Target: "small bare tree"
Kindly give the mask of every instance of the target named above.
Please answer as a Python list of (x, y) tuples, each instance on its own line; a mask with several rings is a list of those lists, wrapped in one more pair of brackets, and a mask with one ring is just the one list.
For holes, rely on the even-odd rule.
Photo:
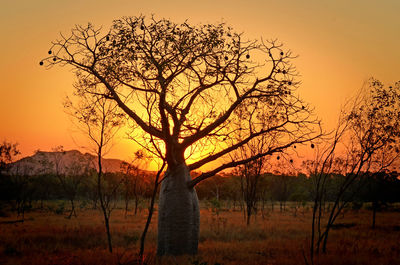
[(102, 162), (104, 154), (108, 151), (112, 143), (113, 138), (122, 124), (124, 114), (117, 112), (116, 104), (102, 96), (94, 93), (86, 93), (81, 91), (88, 91), (97, 84), (91, 84), (85, 79), (80, 79), (76, 85), (77, 91), (76, 95), (79, 99), (78, 104), (73, 104), (69, 97), (67, 97), (64, 105), (67, 112), (78, 121), (78, 126), (88, 137), (94, 146), (93, 150), (96, 152), (97, 158), (97, 191), (100, 202), (101, 209), (104, 217), (106, 231), (109, 251), (112, 252), (112, 245), (109, 221), (113, 207), (112, 201), (116, 198), (116, 193), (121, 182), (106, 181)]
[[(259, 184), (262, 172), (265, 169), (268, 157), (261, 157), (257, 159), (249, 162), (237, 167), (237, 172), (240, 177), (241, 181), (241, 189), (243, 198), (246, 205), (245, 211), (246, 221), (247, 225), (250, 225), (250, 221), (251, 217), (256, 211), (256, 206), (259, 199)], [(256, 156), (257, 154), (265, 152), (268, 148), (266, 138), (261, 137), (248, 142), (246, 145), (240, 147), (235, 153), (237, 160), (243, 160), (250, 157)]]
[[(347, 204), (359, 189), (355, 188), (349, 195), (349, 190), (357, 180), (363, 181), (368, 174), (387, 171), (394, 162), (399, 159), (400, 129), (400, 85), (399, 81), (395, 86), (385, 86), (377, 80), (371, 78), (363, 87), (355, 99), (349, 102), (342, 112), (336, 129), (332, 137), (325, 147), (318, 148), (316, 159), (309, 166), (314, 181), (314, 202), (311, 235), (311, 258), (313, 262), (314, 250), (318, 253), (321, 248), (324, 254), (327, 248), (328, 235), (336, 219)], [(328, 214), (326, 224), (321, 223), (323, 214), (322, 207), (326, 190), (326, 184), (332, 173), (343, 176), (335, 192), (335, 198)]]
[(12, 143), (5, 140), (0, 144), (0, 174), (4, 173), (8, 170), (9, 166), (9, 164), (13, 161), (16, 156), (20, 154), (17, 143), (12, 144)]
[(65, 157), (66, 155), (66, 151), (64, 151), (63, 146), (58, 146), (53, 148), (50, 157), (44, 157), (41, 163), (48, 168), (45, 170), (50, 170), (50, 172), (54, 172), (64, 192), (64, 194), (69, 201), (71, 205), (71, 209), (69, 214), (67, 218), (69, 219), (73, 216), (77, 217), (75, 206), (75, 200), (78, 193), (78, 190), (89, 173), (91, 163), (88, 159), (79, 157), (75, 157), (70, 161), (66, 161)]
[(31, 173), (33, 169), (31, 165), (21, 165), (23, 166), (18, 165), (13, 171), (10, 175), (11, 181), (14, 187), (13, 191), (15, 194), (16, 200), (16, 204), (17, 216), (22, 218), (18, 221), (24, 222), (25, 218), (25, 209), (26, 211), (29, 196), (29, 192), (32, 177)]
[(138, 210), (140, 199), (144, 192), (145, 186), (144, 180), (145, 176), (141, 170), (140, 170), (138, 161), (144, 161), (144, 156), (142, 151), (135, 152), (135, 157), (132, 163), (123, 162), (121, 165), (121, 170), (124, 174), (123, 181), (123, 189), (125, 204), (125, 218), (128, 212), (129, 202), (133, 197), (134, 200), (134, 214), (136, 215)]
[(18, 149), (18, 144), (14, 144), (5, 140), (0, 144), (0, 185), (2, 185), (0, 193), (0, 215), (4, 214), (3, 210), (4, 204), (2, 203), (3, 199), (8, 199), (12, 197), (7, 195), (12, 193), (13, 191), (9, 189), (9, 191), (7, 192), (4, 191), (7, 190), (7, 186), (12, 186), (10, 185), (5, 185), (8, 181), (8, 183), (12, 183), (12, 179), (8, 172), (10, 168), (10, 164), (14, 161), (15, 157), (20, 154), (19, 150)]

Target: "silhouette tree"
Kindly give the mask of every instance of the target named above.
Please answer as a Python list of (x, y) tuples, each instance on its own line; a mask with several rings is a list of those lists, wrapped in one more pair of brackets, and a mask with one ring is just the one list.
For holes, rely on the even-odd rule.
[[(124, 114), (118, 112), (115, 102), (111, 101), (100, 95), (85, 93), (77, 94), (78, 100), (75, 105), (68, 96), (64, 103), (65, 110), (78, 121), (79, 128), (88, 136), (90, 143), (94, 146), (93, 150), (97, 156), (97, 161), (96, 165), (97, 169), (97, 192), (100, 202), (101, 209), (104, 217), (106, 231), (109, 251), (112, 252), (112, 245), (109, 221), (113, 207), (112, 201), (116, 198), (116, 193), (121, 182), (112, 181), (112, 178), (106, 178), (104, 172), (102, 160), (104, 155), (111, 146), (113, 138), (123, 123)], [(81, 79), (75, 86), (79, 92), (90, 88), (91, 85), (85, 82), (85, 79)]]
[[(48, 56), (40, 63), (46, 67), (70, 65), (75, 71), (77, 80), (86, 85), (78, 88), (79, 93), (99, 95), (116, 103), (137, 127), (135, 140), (150, 150), (154, 149), (151, 140), (156, 142), (168, 166), (160, 190), (158, 225), (158, 255), (197, 254), (199, 224), (199, 214), (198, 199), (193, 186), (225, 169), (234, 167), (276, 152), (280, 152), (293, 145), (310, 141), (319, 135), (319, 121), (315, 119), (309, 106), (300, 100), (296, 94), (299, 84), (297, 71), (290, 61), (296, 57), (276, 40), (265, 41), (247, 40), (223, 23), (194, 26), (187, 23), (178, 24), (165, 19), (158, 20), (153, 17), (149, 19), (139, 16), (115, 20), (110, 30), (105, 34), (91, 24), (75, 27), (69, 36), (62, 35), (59, 40), (54, 41)], [(262, 153), (242, 160), (230, 160), (229, 154), (239, 147), (260, 136), (268, 138), (269, 148)], [(215, 160), (221, 161), (218, 166), (191, 179), (189, 172)], [(241, 130), (241, 139), (234, 137), (237, 131)], [(193, 160), (187, 160), (191, 154)]]
[(14, 196), (14, 187), (11, 176), (7, 175), (10, 163), (13, 161), (14, 157), (20, 153), (17, 147), (17, 144), (13, 144), (5, 140), (0, 145), (0, 216), (6, 215), (4, 211), (5, 206), (4, 201), (11, 200)]
[(11, 162), (13, 162), (14, 158), (20, 153), (17, 147), (19, 145), (4, 140), (0, 145), (0, 215), (6, 214), (3, 212), (4, 206), (3, 201), (10, 200), (13, 196), (14, 187), (12, 179), (7, 173)]
[[(237, 172), (241, 179), (241, 188), (244, 201), (246, 205), (245, 211), (246, 215), (246, 221), (247, 225), (250, 225), (250, 220), (253, 213), (256, 212), (256, 204), (259, 198), (259, 184), (261, 176), (262, 171), (265, 170), (267, 159), (267, 157), (261, 157), (257, 159), (246, 163), (237, 167)], [(241, 160), (255, 156), (260, 153), (266, 152), (264, 151), (268, 149), (267, 143), (264, 137), (261, 137), (248, 142), (246, 145), (239, 147), (234, 155), (235, 155), (235, 160)]]
[[(400, 130), (400, 85), (399, 81), (394, 86), (385, 86), (377, 80), (371, 78), (362, 88), (357, 96), (347, 104), (341, 113), (337, 127), (331, 139), (325, 145), (317, 148), (316, 160), (307, 163), (314, 182), (314, 200), (311, 235), (311, 242), (310, 255), (313, 262), (314, 250), (318, 253), (321, 248), (325, 254), (329, 232), (336, 219), (348, 203), (360, 189), (360, 187), (352, 187), (355, 183), (362, 184), (371, 173), (378, 174), (389, 171), (391, 167), (399, 158)], [(329, 179), (335, 174), (340, 177), (333, 192), (333, 204), (327, 215), (325, 224), (321, 222), (323, 214), (322, 207), (326, 196)]]
[(3, 143), (0, 144), (0, 174), (7, 170), (9, 165), (18, 154), (20, 154), (20, 153), (17, 147), (18, 145), (17, 143), (13, 144), (4, 140)]
[(73, 157), (70, 161), (66, 161), (65, 158), (66, 153), (62, 146), (58, 146), (52, 149), (53, 153), (52, 159), (50, 162), (50, 166), (55, 169), (56, 176), (60, 183), (64, 193), (66, 197), (70, 202), (71, 208), (70, 212), (67, 218), (70, 219), (73, 215), (77, 217), (75, 206), (75, 201), (79, 193), (79, 190), (83, 185), (89, 174), (91, 161), (87, 158), (83, 157)]
[(377, 212), (381, 210), (389, 202), (394, 201), (393, 194), (395, 194), (396, 181), (398, 177), (398, 173), (394, 171), (388, 172), (382, 171), (384, 172), (377, 172), (371, 173), (365, 177), (367, 182), (364, 196), (362, 196), (364, 200), (372, 203), (371, 229), (376, 229), (376, 218)]
[(141, 176), (139, 168), (135, 165), (124, 161), (121, 165), (121, 170), (124, 174), (123, 181), (123, 189), (125, 205), (125, 217), (127, 217), (129, 206), (129, 201), (134, 198), (134, 213), (136, 216), (138, 209), (140, 197), (139, 196), (143, 195), (144, 191), (144, 184), (142, 180), (143, 176)]
[(12, 191), (14, 194), (16, 202), (16, 207), (18, 218), (20, 215), (23, 223), (25, 216), (25, 210), (29, 207), (27, 203), (31, 201), (32, 185), (32, 177), (30, 174), (32, 171), (32, 166), (28, 165), (21, 166), (17, 166), (11, 173), (11, 178), (12, 186), (14, 187)]

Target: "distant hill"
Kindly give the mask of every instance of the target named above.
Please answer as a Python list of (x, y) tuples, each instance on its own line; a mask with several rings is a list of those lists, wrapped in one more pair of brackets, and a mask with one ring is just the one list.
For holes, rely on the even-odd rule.
[[(15, 174), (24, 174), (31, 175), (49, 173), (54, 173), (58, 172), (61, 173), (78, 174), (83, 172), (87, 169), (97, 169), (97, 157), (91, 154), (87, 153), (84, 154), (77, 150), (72, 150), (68, 151), (54, 152), (37, 151), (34, 155), (23, 158), (13, 163), (10, 168), (10, 173)], [(121, 164), (125, 161), (117, 159), (102, 159), (103, 172), (121, 172)]]

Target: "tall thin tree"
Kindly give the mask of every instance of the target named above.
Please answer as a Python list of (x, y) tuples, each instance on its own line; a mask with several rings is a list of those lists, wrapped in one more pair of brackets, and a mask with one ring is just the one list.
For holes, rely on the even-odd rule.
[[(105, 191), (105, 184), (103, 164), (102, 162), (104, 154), (108, 151), (112, 143), (113, 138), (123, 123), (123, 114), (119, 113), (115, 103), (99, 95), (85, 93), (77, 95), (80, 97), (78, 103), (74, 104), (68, 96), (64, 103), (66, 111), (78, 121), (78, 125), (82, 130), (87, 135), (94, 147), (97, 157), (96, 168), (97, 166), (97, 191), (100, 202), (101, 209), (104, 217), (109, 252), (112, 252), (112, 244), (110, 228), (110, 219), (112, 208), (112, 200), (115, 196), (119, 183), (113, 184), (113, 187), (109, 187), (108, 191)], [(75, 85), (81, 89), (89, 89), (89, 85), (83, 78)], [(113, 194), (108, 194), (110, 192)]]

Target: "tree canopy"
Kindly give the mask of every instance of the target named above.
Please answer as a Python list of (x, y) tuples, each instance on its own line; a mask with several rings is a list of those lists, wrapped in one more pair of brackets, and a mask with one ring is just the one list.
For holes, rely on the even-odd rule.
[[(224, 162), (213, 170), (204, 173), (192, 181), (191, 186), (224, 169), (236, 166), (263, 156), (283, 151), (292, 145), (309, 141), (320, 135), (319, 122), (312, 113), (312, 108), (298, 97), (296, 90), (299, 86), (298, 73), (291, 61), (296, 57), (290, 50), (285, 50), (277, 40), (245, 40), (243, 34), (234, 32), (232, 28), (223, 23), (191, 26), (186, 22), (180, 24), (164, 19), (140, 17), (126, 17), (114, 21), (110, 30), (104, 33), (90, 24), (86, 26), (76, 26), (69, 36), (62, 35), (59, 40), (54, 41), (47, 58), (39, 63), (48, 67), (71, 65), (75, 71), (77, 79), (77, 93), (100, 96), (116, 102), (122, 112), (130, 118), (132, 126), (140, 128), (142, 133), (131, 138), (150, 151), (166, 160), (170, 168), (185, 162), (191, 154), (197, 155), (196, 161), (188, 165), (190, 170), (194, 170), (216, 159), (224, 158)], [(234, 150), (261, 136), (268, 138), (268, 147), (264, 152), (243, 160), (231, 160), (229, 154)]]

